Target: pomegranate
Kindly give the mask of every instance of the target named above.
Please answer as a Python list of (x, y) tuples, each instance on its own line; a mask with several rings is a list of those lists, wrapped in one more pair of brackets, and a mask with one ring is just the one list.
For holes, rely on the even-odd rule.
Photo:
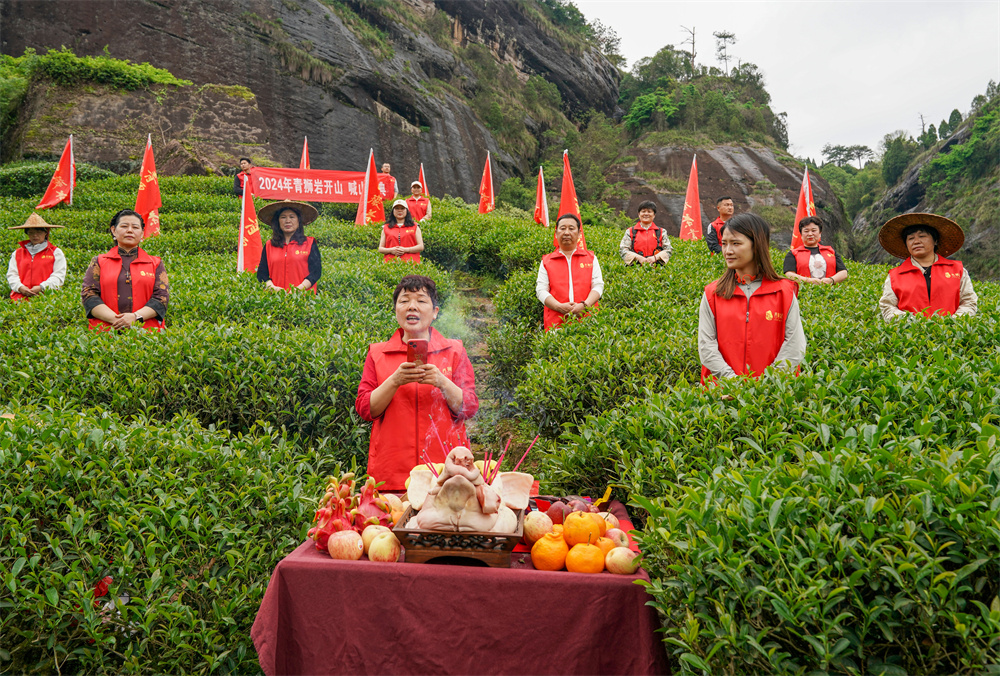
[(368, 557), (370, 561), (394, 563), (399, 559), (401, 548), (399, 541), (391, 531), (386, 533), (379, 533), (372, 541), (368, 549)]
[(616, 547), (607, 553), (605, 559), (605, 568), (611, 573), (627, 575), (634, 574), (639, 567), (638, 554), (627, 548), (623, 547)]
[(353, 530), (341, 530), (331, 534), (328, 539), (328, 551), (331, 557), (335, 559), (352, 560), (359, 560), (363, 553), (363, 542), (360, 534)]

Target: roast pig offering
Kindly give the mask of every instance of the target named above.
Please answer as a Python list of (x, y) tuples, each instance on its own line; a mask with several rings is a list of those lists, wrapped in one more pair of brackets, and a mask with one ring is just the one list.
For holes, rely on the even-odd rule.
[(406, 528), (448, 532), (482, 532), (513, 533), (517, 528), (517, 517), (514, 510), (527, 508), (533, 475), (519, 472), (500, 472), (489, 485), (474, 461), (473, 453), (467, 447), (459, 446), (452, 449), (447, 456), (443, 468), (436, 477), (427, 465), (418, 465), (411, 470), (407, 496), (410, 506), (418, 513), (406, 523)]

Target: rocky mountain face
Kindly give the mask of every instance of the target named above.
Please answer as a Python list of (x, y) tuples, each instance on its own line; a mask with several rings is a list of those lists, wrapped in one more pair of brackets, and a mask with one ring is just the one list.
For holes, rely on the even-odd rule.
[(1000, 279), (1000, 166), (1000, 160), (995, 158), (993, 171), (974, 181), (963, 181), (947, 191), (930, 192), (922, 179), (922, 172), (935, 158), (943, 156), (970, 140), (973, 126), (968, 122), (938, 147), (912, 164), (897, 184), (890, 188), (879, 200), (856, 216), (850, 230), (851, 246), (854, 258), (864, 261), (896, 264), (898, 260), (883, 251), (878, 241), (878, 231), (885, 222), (894, 216), (906, 213), (936, 213), (955, 220), (965, 231), (965, 245), (952, 258), (962, 261), (974, 278)]
[[(771, 241), (777, 247), (788, 247), (803, 173), (801, 165), (788, 155), (767, 147), (750, 145), (722, 145), (693, 148), (669, 145), (656, 145), (640, 138), (637, 143), (623, 151), (626, 161), (614, 166), (608, 180), (622, 182), (628, 194), (627, 198), (612, 201), (612, 205), (636, 217), (639, 202), (650, 200), (659, 205), (656, 221), (673, 236), (679, 235), (681, 218), (683, 213), (686, 187), (693, 156), (697, 156), (699, 187), (703, 232), (718, 215), (715, 205), (719, 197), (727, 196), (733, 199), (737, 213), (751, 211), (765, 218), (772, 226)], [(822, 240), (846, 254), (848, 249), (849, 222), (830, 185), (820, 176), (810, 173), (814, 201), (818, 214), (827, 223)]]
[[(65, 45), (80, 55), (98, 55), (107, 48), (111, 56), (152, 63), (196, 84), (244, 85), (254, 93), (263, 125), (229, 129), (231, 146), (267, 143), (276, 162), (296, 167), (304, 136), (308, 136), (312, 167), (360, 171), (372, 146), (378, 163), (389, 161), (402, 185), (415, 178), (422, 161), (433, 194), (449, 193), (470, 200), (475, 197), (487, 151), (492, 152), (495, 184), (514, 174), (526, 172), (535, 158), (508, 153), (469, 105), (469, 98), (492, 83), (481, 83), (458, 55), (462, 47), (472, 43), (484, 45), (500, 63), (511, 64), (522, 81), (534, 73), (557, 85), (568, 114), (591, 108), (612, 113), (617, 99), (618, 72), (593, 48), (570, 50), (529, 10), (533, 3), (396, 0), (401, 20), (393, 21), (360, 0), (96, 0), (54, 3), (47, 0), (5, 0), (0, 6), (3, 54), (21, 55), (28, 46), (40, 51)], [(252, 102), (246, 102), (247, 117), (255, 120)], [(423, 29), (428, 25), (439, 29), (434, 38)]]

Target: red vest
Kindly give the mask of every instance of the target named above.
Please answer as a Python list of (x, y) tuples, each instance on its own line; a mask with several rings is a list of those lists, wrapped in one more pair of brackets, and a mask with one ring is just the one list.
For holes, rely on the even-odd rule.
[(720, 217), (712, 221), (711, 225), (715, 230), (717, 237), (717, 241), (721, 247), (721, 233), (725, 223)]
[[(143, 308), (152, 296), (156, 284), (155, 272), (161, 260), (159, 257), (151, 256), (139, 247), (137, 257), (130, 265), (133, 305), (133, 309)], [(100, 276), (101, 299), (115, 314), (119, 313), (117, 290), (118, 278), (122, 269), (122, 262), (117, 245), (107, 253), (98, 256)], [(165, 327), (161, 319), (151, 319), (144, 322), (142, 326), (145, 330), (160, 331)], [(88, 323), (91, 329), (101, 331), (110, 330), (110, 324), (99, 319), (91, 318)]]
[[(384, 490), (402, 490), (411, 469), (422, 462), (420, 451), (425, 449), (432, 462), (443, 462), (447, 451), (439, 443), (438, 434), (448, 449), (458, 445), (469, 446), (463, 419), (473, 416), (478, 408), (473, 371), (461, 341), (446, 339), (432, 328), (427, 363), (436, 365), (442, 373), (463, 389), (463, 410), (459, 416), (454, 416), (439, 389), (428, 384), (408, 383), (398, 388), (381, 416), (373, 421), (369, 450), (367, 473), (378, 481), (385, 481)], [(406, 361), (407, 351), (400, 328), (387, 342), (371, 344), (368, 352), (374, 364), (378, 384), (382, 384)], [(456, 371), (466, 375), (465, 382), (456, 377)], [(437, 429), (437, 436), (431, 428), (432, 423)]]
[[(715, 318), (719, 349), (727, 364), (739, 375), (746, 375), (757, 378), (773, 363), (784, 342), (785, 327), (788, 311), (797, 290), (797, 284), (791, 280), (784, 279), (776, 281), (765, 280), (749, 299), (738, 286), (729, 300), (715, 294), (717, 282), (713, 282), (705, 287), (705, 293)], [(702, 383), (711, 378), (711, 372), (702, 366)]]
[[(32, 258), (26, 247), (30, 240), (19, 241), (19, 247), (15, 253), (15, 260), (22, 285), (31, 288), (45, 281), (52, 275), (54, 263), (54, 253), (57, 247), (49, 241), (46, 247)], [(10, 295), (11, 300), (20, 300), (26, 297), (13, 290)]]
[[(791, 250), (796, 260), (796, 274), (805, 277), (811, 277), (809, 262), (811, 256), (811, 252), (806, 246), (801, 246)], [(833, 248), (825, 245), (820, 245), (818, 249), (820, 253), (824, 258), (827, 265), (825, 277), (833, 277), (836, 273), (836, 256)]]
[[(584, 302), (589, 295), (592, 287), (592, 276), (595, 257), (592, 252), (577, 248), (572, 254), (570, 268), (567, 267), (566, 259), (562, 252), (558, 250), (543, 257), (542, 263), (548, 275), (549, 283), (549, 292), (555, 300), (561, 303), (569, 301), (569, 269), (572, 269), (572, 278), (574, 302)], [(543, 313), (545, 331), (555, 326), (562, 325), (565, 316), (545, 306)]]
[[(302, 245), (290, 240), (284, 247), (274, 247), (270, 239), (265, 244), (268, 269), (270, 280), (274, 285), (287, 290), (292, 286), (298, 286), (308, 275), (308, 260), (314, 241), (314, 237), (306, 237)], [(317, 289), (315, 284), (309, 289), (315, 294)]]
[(654, 223), (647, 229), (642, 229), (638, 223), (628, 230), (631, 239), (632, 251), (646, 257), (652, 256), (662, 250), (663, 234), (662, 229)]
[(912, 263), (912, 259), (908, 258), (900, 265), (889, 272), (892, 290), (898, 299), (898, 308), (915, 314), (922, 314), (929, 317), (935, 314), (950, 315), (955, 313), (960, 303), (960, 291), (963, 268), (962, 262), (940, 257), (931, 265), (931, 295), (928, 299), (926, 283), (923, 273)]
[[(407, 227), (390, 227), (388, 224), (383, 226), (383, 232), (385, 236), (385, 245), (387, 248), (397, 246), (411, 247), (417, 245), (417, 240), (416, 236), (417, 226)], [(407, 253), (400, 256), (396, 256), (392, 254), (385, 254), (384, 260), (388, 261), (399, 258), (405, 261), (410, 261), (415, 263), (419, 263), (421, 259), (419, 253)]]
[(408, 197), (406, 200), (407, 205), (411, 215), (416, 222), (420, 222), (425, 218), (429, 201), (426, 197)]

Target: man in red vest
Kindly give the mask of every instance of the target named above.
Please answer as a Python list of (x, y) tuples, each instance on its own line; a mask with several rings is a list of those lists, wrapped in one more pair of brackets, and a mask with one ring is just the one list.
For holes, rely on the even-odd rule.
[(706, 242), (711, 254), (721, 254), (721, 234), (723, 226), (728, 219), (733, 216), (735, 209), (733, 200), (728, 195), (718, 198), (716, 207), (720, 216), (711, 223), (706, 236)]
[(930, 213), (912, 213), (901, 215), (889, 220), (879, 231), (879, 242), (886, 251), (896, 257), (906, 259), (902, 264), (890, 271), (884, 283), (879, 305), (880, 314), (887, 321), (909, 314), (915, 315), (974, 316), (977, 312), (978, 298), (972, 287), (970, 275), (961, 262), (947, 257), (959, 250), (964, 243), (964, 233), (958, 225), (949, 219)]
[(804, 244), (788, 252), (783, 263), (783, 271), (787, 277), (808, 284), (826, 284), (830, 285), (843, 282), (847, 279), (848, 273), (842, 260), (832, 247), (821, 244), (823, 221), (818, 217), (812, 216), (801, 219), (798, 226)]
[(397, 193), (397, 181), (391, 174), (391, 167), (390, 163), (386, 162), (382, 164), (378, 177), (379, 187), (379, 191), (383, 199), (392, 199)]
[(49, 241), (49, 233), (51, 229), (64, 226), (47, 224), (39, 214), (32, 213), (22, 226), (10, 226), (10, 230), (24, 230), (29, 239), (19, 242), (18, 248), (12, 253), (7, 270), (7, 281), (11, 291), (10, 296), (11, 300), (20, 300), (39, 295), (46, 291), (59, 289), (65, 281), (67, 267), (65, 256), (61, 250)]
[(253, 168), (252, 161), (246, 157), (242, 157), (239, 161), (241, 171), (234, 176), (234, 185), (233, 189), (236, 195), (242, 197), (245, 187), (248, 183), (250, 176), (250, 172)]
[(585, 316), (590, 308), (595, 307), (603, 292), (604, 282), (599, 262), (592, 252), (578, 248), (582, 225), (576, 214), (564, 214), (558, 218), (556, 228), (560, 248), (542, 258), (536, 282), (536, 296), (544, 306), (543, 314), (545, 330), (561, 325), (567, 315)]
[(626, 231), (621, 239), (619, 248), (622, 258), (626, 265), (637, 263), (641, 265), (659, 264), (664, 265), (669, 259), (672, 253), (672, 249), (667, 233), (653, 222), (656, 211), (656, 204), (651, 201), (645, 201), (639, 204), (638, 213), (638, 222)]

